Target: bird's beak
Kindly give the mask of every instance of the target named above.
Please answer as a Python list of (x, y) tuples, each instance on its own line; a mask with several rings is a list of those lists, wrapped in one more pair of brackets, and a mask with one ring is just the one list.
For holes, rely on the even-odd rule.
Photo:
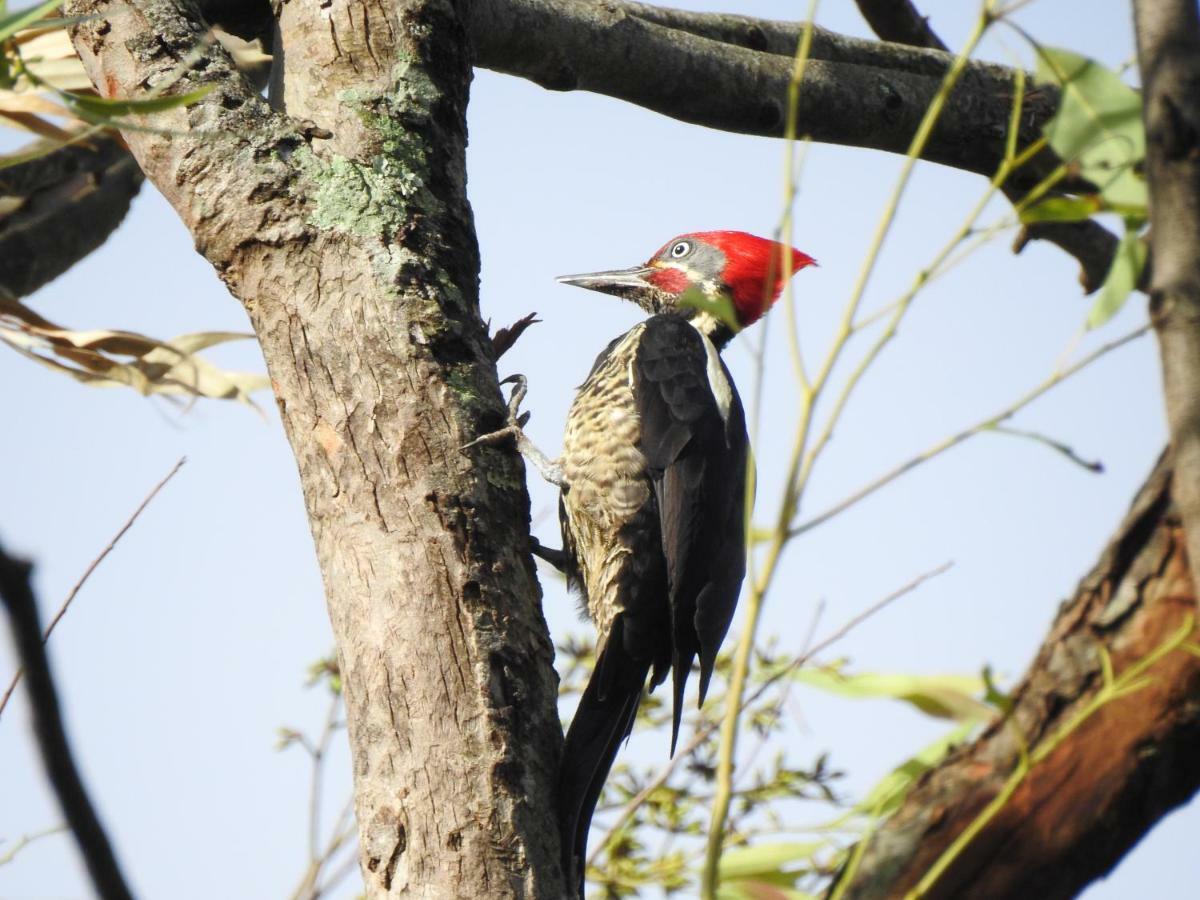
[(654, 268), (642, 266), (632, 268), (574, 275), (560, 276), (555, 280), (560, 283), (577, 286), (630, 299), (634, 299), (652, 289), (652, 285), (645, 278), (656, 270)]

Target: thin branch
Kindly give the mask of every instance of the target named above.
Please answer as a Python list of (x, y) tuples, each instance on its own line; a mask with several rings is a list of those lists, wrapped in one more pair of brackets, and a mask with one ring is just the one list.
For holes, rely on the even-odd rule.
[(948, 51), (948, 47), (930, 27), (927, 17), (922, 16), (910, 0), (855, 0), (860, 12), (874, 33), (884, 41)]
[(1151, 326), (1144, 326), (1102, 346), (1067, 368), (1059, 370), (1007, 407), (991, 416), (942, 440), (878, 477), (819, 514), (795, 527), (791, 534), (797, 536), (813, 529), (866, 498), (905, 474), (979, 433), (994, 428), (1011, 417), (1056, 386), (1109, 353), (1145, 335)]
[(19, 657), (26, 672), (35, 734), (47, 774), (68, 823), (75, 837), (97, 893), (104, 900), (131, 900), (132, 895), (126, 883), (106, 834), (87, 793), (74, 762), (62, 722), (59, 703), (43, 642), (35, 599), (30, 585), (31, 567), (28, 563), (14, 559), (0, 549), (0, 597), (7, 609), (11, 628)]
[[(89, 564), (47, 626), (42, 637), (43, 644), (47, 641), (57, 625), (66, 613), (80, 590), (97, 568), (115, 548), (117, 544), (167, 483), (174, 477), (186, 461), (186, 457), (181, 457), (167, 474), (154, 486), (97, 557)], [(2, 715), (24, 672), (23, 668), (18, 668), (0, 701), (0, 715)]]
[(31, 834), (23, 835), (0, 857), (0, 866), (6, 865), (12, 862), (19, 853), (27, 846), (41, 839), (66, 831), (68, 826), (64, 825), (56, 825)]
[(1100, 474), (1105, 471), (1104, 464), (1098, 460), (1087, 460), (1082, 457), (1069, 445), (1038, 432), (1019, 429), (997, 424), (991, 427), (992, 431), (1028, 440), (1042, 445), (1064, 456), (1072, 463), (1093, 473)]

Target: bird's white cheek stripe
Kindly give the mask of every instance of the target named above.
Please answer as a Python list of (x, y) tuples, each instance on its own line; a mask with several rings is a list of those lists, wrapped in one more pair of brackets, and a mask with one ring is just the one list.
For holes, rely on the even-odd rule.
[(706, 372), (711, 391), (717, 403), (718, 409), (723, 421), (727, 422), (732, 401), (732, 388), (724, 373), (717, 350), (709, 338), (697, 327), (696, 329), (703, 343), (707, 357)]

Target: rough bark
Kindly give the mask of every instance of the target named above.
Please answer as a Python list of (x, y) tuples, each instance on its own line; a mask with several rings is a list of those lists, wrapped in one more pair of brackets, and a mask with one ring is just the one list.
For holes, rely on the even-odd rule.
[(117, 139), (98, 137), (86, 144), (63, 147), (47, 155), (0, 170), (0, 282), (0, 289), (17, 298), (29, 294), (59, 275), (102, 244), (123, 219), (144, 178), (139, 168)]
[(995, 796), (1019, 762), (1021, 734), (1033, 753), (1089, 703), (1103, 684), (1103, 651), (1108, 654), (1117, 677), (1157, 651), (1191, 621), (1191, 643), (1165, 654), (1147, 670), (1147, 684), (1100, 707), (1033, 769), (993, 819), (970, 842), (923, 898), (1068, 898), (1111, 869), (1159, 818), (1191, 797), (1200, 786), (1200, 654), (1195, 653), (1195, 597), (1184, 536), (1170, 495), (1171, 475), (1165, 455), (1100, 560), (1059, 613), (1037, 657), (1012, 696), (1012, 716), (989, 727), (977, 740), (958, 749), (926, 776), (870, 840), (843, 896), (847, 900), (904, 897)]
[(343, 4), (293, 0), (283, 7), (280, 28), (287, 116), (273, 112), (240, 78), (219, 46), (198, 50), (205, 27), (189, 0), (73, 0), (68, 13), (100, 16), (75, 28), (74, 41), (97, 88), (104, 96), (130, 96), (175, 77), (181, 59), (197, 58), (175, 89), (216, 88), (191, 108), (161, 115), (162, 131), (125, 135), (141, 167), (176, 209), (202, 252), (247, 310), (261, 343), (302, 482), (341, 665), (353, 762), (362, 872), (369, 897), (557, 897), (563, 894), (550, 790), (561, 742), (550, 644), (528, 549), (528, 501), (520, 458), (502, 449), (458, 450), (481, 431), (501, 425), (504, 409), (477, 298), (478, 254), (464, 188), (465, 107), (470, 70), (457, 10), (444, 0)]
[(1200, 584), (1200, 256), (1196, 255), (1200, 242), (1200, 13), (1194, 0), (1138, 0), (1134, 4), (1147, 150), (1145, 169), (1149, 192), (1151, 273), (1150, 278), (1151, 317), (1158, 337), (1173, 465), (1176, 473), (1175, 498), (1183, 518), (1195, 577)]

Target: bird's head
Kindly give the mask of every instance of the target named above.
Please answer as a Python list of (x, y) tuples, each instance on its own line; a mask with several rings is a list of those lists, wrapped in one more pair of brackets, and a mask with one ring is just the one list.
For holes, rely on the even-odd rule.
[(680, 235), (665, 244), (644, 264), (632, 268), (558, 277), (559, 282), (608, 293), (633, 301), (652, 314), (677, 311), (689, 315), (714, 317), (704, 303), (726, 301), (734, 323), (712, 323), (704, 331), (717, 330), (736, 324), (730, 331), (740, 330), (758, 320), (781, 295), (790, 264), (791, 274), (815, 263), (813, 257), (778, 242), (737, 231), (711, 231)]

